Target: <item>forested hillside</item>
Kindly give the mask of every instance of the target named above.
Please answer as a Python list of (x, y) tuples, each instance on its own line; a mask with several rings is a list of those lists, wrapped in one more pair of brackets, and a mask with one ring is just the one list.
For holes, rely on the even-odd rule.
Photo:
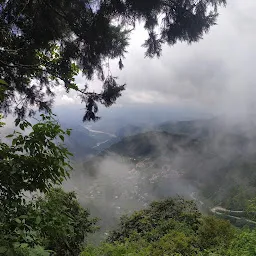
[(130, 216), (123, 216), (116, 230), (112, 231), (105, 242), (98, 247), (92, 246), (87, 247), (81, 256), (120, 255), (161, 256), (162, 255), (195, 255), (236, 256), (241, 255), (250, 256), (255, 255), (256, 251), (255, 241), (256, 243), (255, 231), (235, 229), (229, 222), (213, 217), (201, 215), (194, 202), (184, 200), (180, 198), (176, 198), (152, 203), (147, 209), (137, 212)]
[[(67, 185), (67, 189), (75, 188), (84, 205), (90, 207), (93, 213), (102, 218), (102, 232), (113, 228), (122, 214), (127, 213), (131, 214), (133, 210), (148, 206), (152, 200), (158, 200), (170, 196), (181, 195), (188, 199), (196, 200), (199, 209), (206, 213), (220, 213), (213, 210), (215, 206), (234, 211), (242, 211), (238, 217), (245, 218), (249, 200), (256, 196), (255, 183), (255, 141), (253, 133), (247, 133), (241, 132), (241, 127), (234, 132), (217, 122), (217, 126), (210, 120), (186, 122), (186, 134), (184, 130), (184, 122), (174, 124), (175, 129), (169, 123), (169, 129), (177, 131), (175, 133), (156, 131), (148, 132), (127, 137), (105, 150), (97, 156), (75, 166), (76, 172), (72, 175), (71, 180)], [(249, 223), (240, 219), (228, 218), (237, 226), (242, 226)], [(195, 136), (195, 127), (199, 127)], [(182, 127), (180, 133), (178, 127)], [(225, 217), (224, 214), (218, 217)]]
[(228, 208), (241, 210), (245, 208), (246, 204), (246, 200), (252, 197), (256, 194), (255, 185), (255, 175), (256, 137), (253, 131), (248, 132), (248, 126), (230, 129), (224, 125), (217, 119), (210, 120), (190, 121), (166, 124), (162, 125), (158, 128), (169, 131), (150, 132), (128, 137), (110, 147), (107, 151), (128, 157), (136, 158), (141, 161), (148, 158), (156, 164), (166, 165), (170, 165), (172, 169), (181, 171), (183, 179), (189, 180), (195, 184), (200, 191), (202, 196), (215, 203), (220, 204)]

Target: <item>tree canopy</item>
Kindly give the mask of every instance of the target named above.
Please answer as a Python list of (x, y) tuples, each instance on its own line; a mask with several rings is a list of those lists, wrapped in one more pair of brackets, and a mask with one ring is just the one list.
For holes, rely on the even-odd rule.
[[(47, 256), (52, 254), (61, 256), (78, 255), (81, 247), (84, 243), (86, 235), (95, 231), (95, 225), (96, 219), (91, 219), (87, 210), (82, 208), (77, 201), (75, 193), (66, 193), (60, 189), (56, 188), (68, 177), (72, 169), (70, 160), (68, 158), (71, 154), (64, 145), (65, 136), (70, 134), (71, 130), (62, 130), (58, 122), (54, 120), (53, 115), (47, 115), (41, 114), (41, 119), (34, 125), (26, 121), (16, 122), (21, 131), (15, 131), (8, 136), (0, 138), (0, 255), (14, 256), (22, 256), (33, 255)], [(4, 126), (0, 115), (0, 127)]]
[[(184, 200), (180, 198), (168, 198), (168, 199), (152, 203), (148, 208), (136, 212), (130, 216), (126, 216), (122, 217), (119, 225), (108, 237), (108, 241), (103, 243), (99, 247), (87, 246), (81, 256), (92, 256), (109, 255), (114, 256), (137, 255), (144, 256), (175, 255), (179, 256), (184, 255), (190, 256), (200, 255), (198, 256), (214, 255), (234, 256), (238, 246), (243, 243), (248, 247), (248, 251), (252, 248), (253, 234), (245, 234), (251, 238), (249, 243), (245, 240), (241, 243), (237, 243), (235, 230), (230, 223), (212, 216), (203, 216), (198, 210), (194, 202)], [(228, 247), (233, 252), (229, 254), (227, 250)]]
[(61, 129), (59, 124), (54, 120), (52, 116), (46, 116), (42, 114), (42, 120), (33, 125), (26, 121), (22, 121), (19, 125), (20, 129), (26, 132), (31, 131), (30, 133), (26, 134), (16, 131), (12, 134), (11, 134), (6, 137), (11, 140), (5, 143), (0, 140), (0, 205), (2, 209), (9, 205), (13, 201), (19, 200), (24, 191), (31, 192), (38, 191), (45, 192), (54, 185), (59, 185), (69, 175), (69, 171), (72, 169), (68, 157), (72, 154), (63, 146), (64, 136), (70, 134), (70, 130), (65, 131)]
[[(27, 114), (32, 115), (36, 109), (50, 111), (54, 99), (56, 86), (64, 86), (67, 92), (71, 89), (78, 91), (81, 97), (81, 101), (85, 103), (86, 111), (83, 120), (97, 120), (98, 102), (108, 107), (112, 105), (125, 89), (125, 85), (120, 85), (115, 77), (108, 72), (110, 59), (118, 59), (119, 69), (123, 68), (122, 60), (125, 56), (131, 31), (135, 28), (139, 21), (143, 23), (148, 35), (144, 45), (148, 57), (160, 56), (163, 44), (174, 45), (178, 40), (190, 43), (196, 42), (215, 24), (218, 13), (218, 5), (226, 5), (226, 0), (72, 0), (68, 1), (62, 0), (25, 0), (0, 0), (0, 109), (7, 113), (13, 112), (20, 118), (24, 118)], [(89, 80), (93, 79), (95, 74), (102, 82), (102, 90), (99, 94), (89, 90), (87, 84)], [(75, 76), (80, 73), (85, 77), (85, 83), (83, 88), (77, 86), (75, 82)]]

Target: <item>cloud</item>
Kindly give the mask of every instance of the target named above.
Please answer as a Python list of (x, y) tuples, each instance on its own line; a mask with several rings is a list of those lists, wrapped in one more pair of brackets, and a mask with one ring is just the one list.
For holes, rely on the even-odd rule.
[(71, 95), (66, 93), (65, 92), (64, 88), (63, 91), (55, 92), (57, 96), (55, 99), (55, 105), (60, 106), (60, 105), (64, 105), (77, 104), (77, 102), (75, 100), (75, 95), (73, 92)]
[(70, 90), (70, 91), (71, 92), (67, 93), (64, 87), (60, 86), (56, 87), (55, 86), (54, 90), (53, 90), (56, 96), (55, 99), (55, 106), (67, 106), (71, 104), (73, 105), (75, 104), (79, 104), (80, 102), (78, 98), (78, 94), (74, 91)]
[[(190, 107), (199, 106), (203, 109), (215, 113), (232, 113), (236, 111), (244, 114), (253, 111), (255, 107), (256, 86), (255, 85), (256, 77), (255, 66), (256, 52), (255, 48), (256, 42), (256, 35), (254, 32), (256, 25), (256, 18), (253, 11), (256, 9), (256, 4), (255, 0), (248, 0), (244, 1), (236, 0), (229, 0), (226, 8), (221, 8), (217, 26), (212, 27), (209, 33), (198, 43), (190, 45), (183, 43), (179, 43), (172, 47), (165, 46), (161, 58), (157, 59), (148, 59), (144, 57), (145, 49), (141, 47), (147, 35), (142, 26), (140, 26), (133, 32), (130, 45), (124, 62), (125, 68), (121, 71), (118, 70), (118, 60), (114, 60), (111, 64), (113, 75), (119, 76), (119, 82), (127, 84), (127, 90), (123, 93), (123, 97), (118, 99), (118, 103), (124, 106), (135, 103), (148, 104), (168, 104), (171, 106), (186, 106)], [(77, 103), (77, 95), (62, 96), (61, 100), (57, 104), (70, 104), (73, 98)], [(91, 88), (98, 92), (100, 85), (99, 81), (95, 81), (91, 84)], [(79, 76), (77, 81), (81, 87), (86, 82), (84, 78)]]
[(72, 98), (67, 96), (68, 95), (63, 95), (61, 99), (61, 100), (63, 104), (68, 103), (73, 103), (76, 101)]
[(141, 47), (144, 37), (143, 29), (139, 28), (133, 35), (131, 47), (124, 62), (125, 68), (123, 72), (117, 72), (121, 81), (126, 81), (128, 90), (124, 95), (123, 101), (135, 100), (144, 103), (146, 99), (154, 99), (158, 98), (165, 103), (177, 104), (182, 105), (190, 102), (191, 105), (200, 104), (202, 108), (206, 108), (214, 112), (225, 112), (234, 111), (234, 108), (244, 109), (244, 111), (248, 111), (254, 103), (256, 74), (254, 70), (254, 65), (256, 54), (255, 46), (256, 44), (256, 36), (254, 32), (256, 25), (256, 19), (254, 13), (256, 6), (256, 2), (252, 0), (244, 2), (236, 0), (230, 2), (226, 8), (221, 10), (217, 25), (212, 28), (209, 34), (205, 35), (203, 40), (198, 43), (190, 45), (179, 43), (173, 47), (164, 47), (162, 58), (156, 59), (145, 59), (143, 50)]

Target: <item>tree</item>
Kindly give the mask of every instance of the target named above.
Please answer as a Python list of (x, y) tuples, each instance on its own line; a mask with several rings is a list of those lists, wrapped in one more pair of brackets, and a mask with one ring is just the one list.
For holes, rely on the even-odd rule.
[(198, 231), (198, 237), (199, 243), (202, 249), (205, 248), (215, 249), (221, 246), (227, 247), (231, 242), (234, 237), (235, 231), (234, 233), (234, 229), (228, 221), (216, 218), (217, 217), (209, 216), (205, 216), (202, 220), (202, 222)]
[(243, 230), (232, 242), (227, 252), (227, 256), (241, 256), (239, 255), (248, 256), (252, 256), (256, 254), (256, 231), (255, 229), (251, 231), (249, 230)]
[[(0, 141), (0, 208), (8, 207), (8, 204), (20, 199), (24, 191), (31, 192), (37, 191), (44, 192), (48, 191), (53, 185), (61, 184), (64, 179), (69, 176), (69, 172), (72, 168), (68, 158), (72, 154), (63, 146), (64, 136), (70, 134), (70, 130), (65, 131), (61, 129), (60, 125), (54, 120), (52, 115), (46, 116), (42, 114), (42, 120), (32, 126), (28, 121), (16, 122), (20, 129), (24, 131), (23, 133), (15, 131), (6, 138), (11, 139), (11, 143), (5, 143)], [(26, 135), (26, 131), (32, 131)]]
[[(11, 255), (20, 255), (13, 252), (19, 249), (25, 250), (28, 244), (35, 249), (40, 251), (40, 247), (36, 248), (37, 242), (41, 240), (40, 234), (35, 227), (38, 224), (35, 213), (35, 208), (34, 204), (27, 200), (27, 196), (34, 192), (38, 191), (46, 193), (54, 186), (59, 185), (65, 178), (69, 176), (69, 172), (72, 168), (69, 162), (68, 156), (72, 154), (63, 146), (64, 136), (70, 134), (70, 130), (65, 131), (61, 129), (59, 124), (54, 120), (52, 115), (47, 116), (41, 115), (42, 120), (33, 125), (26, 121), (19, 122), (17, 119), (16, 123), (23, 132), (23, 133), (17, 131), (12, 134), (7, 136), (8, 142), (0, 142), (0, 238), (0, 254)], [(25, 247), (20, 248), (20, 244)], [(75, 206), (71, 204), (71, 208)], [(4, 125), (1, 122), (0, 126)]]
[(170, 198), (162, 201), (152, 203), (149, 208), (136, 212), (130, 217), (123, 216), (117, 229), (116, 229), (109, 235), (108, 240), (110, 242), (123, 242), (127, 239), (137, 240), (138, 236), (144, 238), (149, 242), (155, 241), (167, 234), (172, 230), (178, 227), (181, 228), (185, 228), (187, 227), (195, 231), (199, 228), (199, 220), (201, 215), (193, 201), (186, 201), (182, 198), (178, 198), (174, 199)]
[[(86, 111), (83, 120), (96, 120), (98, 110), (97, 103), (101, 103), (107, 107), (111, 106), (121, 94), (125, 87), (124, 85), (119, 85), (115, 77), (104, 70), (109, 69), (109, 60), (118, 58), (120, 70), (123, 66), (122, 60), (127, 49), (130, 32), (135, 28), (138, 21), (143, 22), (149, 36), (144, 45), (148, 57), (161, 56), (162, 44), (174, 45), (178, 40), (190, 43), (198, 41), (216, 22), (218, 6), (226, 4), (226, 0), (72, 0), (68, 1), (62, 0), (38, 0), (34, 1), (28, 0), (0, 0), (0, 91), (5, 94), (0, 99), (0, 108), (8, 114), (14, 107), (14, 112), (20, 118), (24, 118), (26, 114), (33, 115), (36, 105), (41, 110), (49, 111), (54, 100), (54, 89), (57, 85), (64, 86), (67, 92), (72, 89), (80, 93), (81, 99), (86, 105)], [(91, 80), (96, 73), (103, 83), (102, 90), (99, 94), (88, 90), (86, 83), (84, 88), (79, 88), (75, 83), (75, 76), (80, 72), (87, 80)]]
[(96, 229), (95, 224), (97, 220), (89, 217), (89, 212), (81, 207), (77, 201), (75, 194), (72, 192), (66, 193), (60, 189), (51, 189), (43, 197), (35, 198), (25, 204), (17, 204), (15, 215), (11, 216), (9, 214), (9, 219), (4, 218), (0, 220), (1, 233), (0, 240), (0, 255), (6, 255), (25, 256), (29, 255), (34, 256), (36, 255), (41, 256), (49, 256), (53, 254), (57, 256), (68, 256), (79, 255), (88, 233), (93, 233)]
[(37, 213), (35, 215), (40, 220), (34, 228), (34, 229), (38, 229), (41, 237), (42, 237), (42, 245), (47, 249), (55, 252), (55, 256), (65, 256), (78, 255), (88, 233), (93, 233), (96, 229), (95, 224), (97, 220), (89, 218), (89, 212), (85, 209), (81, 207), (77, 200), (74, 192), (65, 193), (62, 189), (53, 189), (47, 193), (45, 197), (38, 198), (35, 204)]
[(170, 255), (205, 256), (211, 255), (220, 256), (227, 255), (227, 249), (235, 242), (232, 240), (235, 236), (235, 230), (229, 222), (214, 217), (204, 216), (198, 211), (194, 201), (186, 201), (180, 198), (170, 198), (162, 201), (152, 203), (149, 207), (141, 211), (136, 212), (129, 217), (125, 216), (121, 219), (119, 226), (110, 234), (106, 242), (97, 247), (87, 246), (81, 255), (84, 256), (95, 256), (106, 255), (121, 256), (130, 255), (149, 256)]

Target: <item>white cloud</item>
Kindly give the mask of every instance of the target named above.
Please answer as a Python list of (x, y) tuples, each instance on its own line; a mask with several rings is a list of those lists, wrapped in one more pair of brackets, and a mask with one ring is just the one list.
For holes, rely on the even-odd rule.
[(55, 102), (57, 106), (58, 105), (64, 105), (73, 104), (75, 103), (75, 99), (71, 97), (70, 97), (67, 95), (62, 95), (62, 96), (61, 98), (57, 98)]
[[(254, 110), (256, 91), (256, 77), (255, 66), (256, 52), (255, 48), (256, 42), (256, 34), (254, 33), (256, 26), (256, 19), (254, 11), (256, 10), (256, 0), (251, 0), (242, 1), (238, 0), (229, 0), (227, 8), (222, 8), (218, 20), (218, 25), (211, 28), (210, 33), (204, 36), (204, 39), (197, 43), (190, 45), (179, 43), (172, 47), (165, 46), (163, 52), (161, 59), (148, 59), (144, 58), (144, 53), (145, 49), (141, 47), (147, 34), (141, 26), (133, 33), (130, 46), (124, 62), (125, 68), (121, 71), (118, 70), (117, 66), (118, 61), (116, 60), (111, 63), (113, 74), (119, 76), (121, 83), (127, 83), (127, 90), (123, 93), (123, 97), (118, 100), (118, 104), (123, 105), (137, 103), (150, 104), (157, 104), (161, 103), (179, 106), (189, 106), (200, 105), (203, 109), (207, 109), (218, 113), (234, 111), (237, 109), (241, 112)], [(65, 97), (61, 92), (59, 104), (69, 104), (73, 101), (79, 103), (78, 99), (76, 94), (71, 94)], [(96, 91), (100, 91), (100, 82), (94, 81), (90, 87)], [(82, 86), (86, 82), (84, 78), (79, 75), (77, 82)]]

